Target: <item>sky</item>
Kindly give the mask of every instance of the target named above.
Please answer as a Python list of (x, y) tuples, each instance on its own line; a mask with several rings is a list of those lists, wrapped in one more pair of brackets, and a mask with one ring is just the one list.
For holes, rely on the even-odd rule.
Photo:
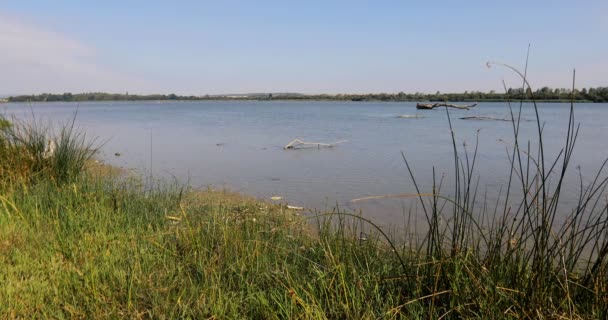
[(608, 0), (553, 1), (404, 1), (313, 0), (301, 1), (152, 1), (102, 1), (0, 0), (0, 94), (19, 94), (77, 92), (175, 93), (185, 95), (272, 92), (329, 93), (361, 93), (503, 91), (503, 79), (510, 88), (522, 86), (516, 76), (505, 68), (486, 68), (486, 61), (498, 61), (523, 69), (527, 50), (530, 43), (529, 80), (533, 86), (571, 87), (572, 69), (576, 69), (577, 87), (608, 86)]

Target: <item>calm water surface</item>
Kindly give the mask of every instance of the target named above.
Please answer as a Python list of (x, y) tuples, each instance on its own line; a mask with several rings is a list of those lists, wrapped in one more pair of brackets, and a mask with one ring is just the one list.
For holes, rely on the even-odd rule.
[[(449, 193), (453, 169), (452, 144), (445, 110), (417, 111), (414, 103), (336, 102), (308, 102), (277, 101), (263, 102), (206, 101), (202, 102), (117, 102), (11, 104), (0, 105), (0, 110), (6, 115), (31, 119), (32, 112), (37, 118), (60, 124), (71, 119), (78, 107), (77, 124), (91, 136), (105, 142), (100, 158), (107, 163), (137, 170), (140, 174), (176, 178), (197, 187), (224, 187), (266, 199), (272, 196), (280, 196), (291, 205), (321, 210), (330, 209), (337, 205), (350, 210), (362, 210), (363, 214), (384, 224), (399, 225), (407, 212), (416, 210), (416, 200), (403, 198), (370, 200), (353, 203), (352, 199), (378, 195), (411, 193), (415, 192), (401, 155), (403, 151), (414, 170), (422, 192), (430, 191), (434, 166), (438, 180), (444, 175), (444, 192)], [(483, 103), (471, 110), (449, 110), (457, 143), (472, 152), (478, 136), (479, 149), (476, 171), (479, 178), (478, 194), (489, 202), (496, 201), (500, 187), (507, 184), (509, 163), (507, 153), (513, 143), (512, 123), (500, 121), (459, 120), (464, 116), (485, 116), (505, 118), (509, 115), (506, 103)], [(578, 180), (576, 166), (580, 166), (585, 182), (590, 180), (608, 154), (608, 104), (577, 104), (575, 108), (576, 121), (582, 125), (570, 177)], [(569, 104), (539, 104), (546, 139), (545, 146), (549, 159), (557, 155), (565, 138)], [(295, 138), (317, 142), (349, 141), (330, 149), (284, 150), (283, 146)], [(524, 142), (537, 136), (536, 122), (523, 121), (521, 133)], [(533, 120), (534, 114), (531, 105), (523, 105), (523, 118)], [(578, 193), (578, 183), (572, 183), (566, 193)], [(425, 118), (398, 118), (399, 115), (419, 115)]]

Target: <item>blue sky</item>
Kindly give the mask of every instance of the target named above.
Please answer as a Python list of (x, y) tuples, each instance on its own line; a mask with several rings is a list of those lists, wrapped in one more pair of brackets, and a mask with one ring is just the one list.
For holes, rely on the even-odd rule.
[(445, 92), (502, 90), (502, 80), (515, 87), (521, 83), (506, 70), (484, 67), (487, 60), (499, 61), (519, 66), (523, 66), (527, 45), (531, 42), (530, 79), (535, 86), (569, 87), (572, 68), (577, 68), (578, 87), (608, 86), (608, 2), (604, 1), (330, 1), (73, 1), (19, 1), (5, 0), (0, 3), (0, 93), (9, 94), (51, 92), (109, 91), (113, 92), (201, 94), (264, 92), (341, 93), (396, 92)]

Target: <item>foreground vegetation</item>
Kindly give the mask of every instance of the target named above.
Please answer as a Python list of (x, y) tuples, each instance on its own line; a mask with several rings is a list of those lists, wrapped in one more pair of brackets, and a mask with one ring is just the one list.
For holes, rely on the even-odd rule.
[(103, 101), (140, 101), (151, 100), (155, 101), (176, 100), (270, 100), (274, 99), (283, 100), (319, 100), (342, 101), (448, 101), (503, 102), (513, 100), (518, 100), (554, 102), (570, 102), (572, 98), (572, 93), (575, 93), (574, 98), (580, 102), (592, 102), (603, 103), (608, 102), (608, 87), (604, 87), (576, 89), (552, 88), (544, 87), (534, 91), (525, 91), (520, 88), (510, 88), (504, 93), (491, 92), (467, 91), (463, 93), (445, 93), (437, 92), (433, 94), (427, 93), (407, 93), (401, 92), (394, 94), (388, 93), (366, 94), (319, 94), (311, 95), (291, 93), (224, 95), (184, 96), (172, 94), (158, 94), (148, 95), (101, 93), (82, 93), (74, 94), (70, 93), (56, 94), (47, 93), (36, 95), (28, 95), (14, 96), (7, 98), (7, 102), (45, 102), (62, 101), (66, 102)]
[[(476, 154), (454, 144), (455, 181), (449, 198), (441, 193), (441, 184), (419, 192), (421, 208), (428, 222), (428, 232), (415, 241), (398, 244), (365, 218), (338, 212), (301, 216), (281, 206), (269, 204), (227, 192), (195, 190), (111, 174), (100, 174), (91, 160), (94, 147), (70, 123), (56, 132), (37, 123), (1, 123), (0, 155), (0, 318), (232, 318), (277, 319), (294, 318), (314, 319), (441, 318), (606, 318), (608, 301), (608, 207), (605, 190), (608, 181), (600, 175), (587, 187), (581, 186), (580, 201), (563, 220), (559, 198), (578, 131), (572, 114), (563, 151), (555, 162), (543, 158), (541, 129), (538, 140), (532, 145), (519, 142), (516, 110), (513, 114), (514, 145), (511, 155), (511, 179), (505, 190), (506, 199), (491, 212), (478, 209), (474, 180)], [(56, 150), (49, 154), (49, 137), (55, 140)]]

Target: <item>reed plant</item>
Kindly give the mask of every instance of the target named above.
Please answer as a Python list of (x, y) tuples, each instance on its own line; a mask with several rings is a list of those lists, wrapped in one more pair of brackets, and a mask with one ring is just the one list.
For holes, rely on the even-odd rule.
[(73, 118), (56, 130), (48, 123), (42, 121), (33, 116), (29, 120), (8, 122), (5, 118), (1, 120), (4, 124), (0, 129), (0, 140), (4, 165), (2, 170), (4, 176), (19, 177), (29, 179), (51, 179), (58, 183), (63, 183), (75, 178), (83, 172), (87, 163), (95, 154), (97, 147), (95, 139), (86, 139), (85, 132), (75, 127), (77, 112)]
[(475, 166), (477, 159), (477, 144), (472, 152), (467, 150), (466, 145), (459, 147), (453, 130), (449, 110), (444, 110), (452, 137), (454, 168), (454, 180), (450, 195), (441, 194), (441, 185), (434, 181), (430, 198), (426, 200), (418, 186), (414, 173), (404, 153), (404, 161), (420, 196), (420, 203), (430, 228), (417, 252), (426, 266), (418, 276), (423, 295), (442, 295), (428, 301), (429, 308), (438, 308), (458, 316), (492, 318), (498, 315), (519, 318), (592, 318), (605, 319), (608, 315), (608, 203), (605, 190), (608, 185), (604, 161), (589, 185), (585, 185), (581, 176), (577, 205), (573, 208), (565, 208), (560, 203), (580, 127), (575, 123), (574, 104), (571, 103), (567, 128), (562, 148), (556, 158), (548, 159), (545, 154), (542, 122), (534, 96), (525, 74), (508, 65), (501, 64), (520, 75), (534, 110), (537, 130), (537, 137), (519, 137), (523, 103), (507, 103), (513, 130), (513, 146), (509, 153), (508, 183), (502, 191), (502, 199), (495, 204), (494, 212), (480, 209), (475, 176)]

